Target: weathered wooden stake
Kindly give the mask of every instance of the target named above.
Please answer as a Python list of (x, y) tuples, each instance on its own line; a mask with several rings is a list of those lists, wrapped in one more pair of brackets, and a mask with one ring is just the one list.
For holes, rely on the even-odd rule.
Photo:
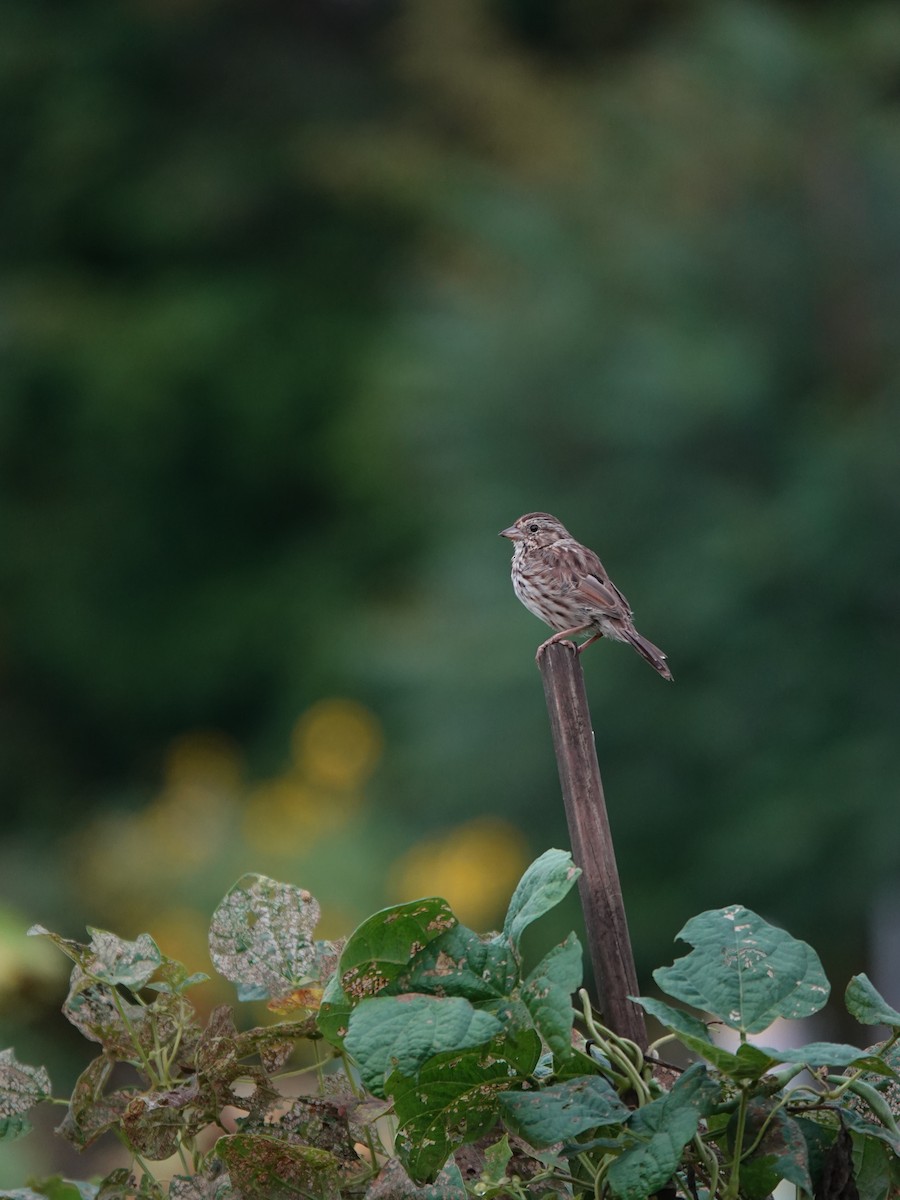
[(647, 1034), (642, 1010), (626, 998), (638, 993), (637, 979), (612, 841), (580, 661), (571, 644), (563, 642), (548, 647), (539, 660), (567, 818), (574, 861), (582, 870), (579, 886), (586, 927), (589, 951), (604, 1023), (615, 1032), (647, 1048)]

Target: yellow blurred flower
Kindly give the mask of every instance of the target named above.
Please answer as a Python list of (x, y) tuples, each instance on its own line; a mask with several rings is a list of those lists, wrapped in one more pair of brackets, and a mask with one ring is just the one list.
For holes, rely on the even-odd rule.
[(383, 742), (380, 725), (372, 713), (360, 704), (342, 697), (319, 701), (299, 718), (292, 736), (293, 755), (298, 768), (311, 783), (329, 789), (349, 789), (361, 786), (369, 777), (380, 758)]
[(362, 800), (360, 796), (344, 794), (338, 797), (321, 792), (294, 774), (266, 781), (252, 791), (244, 807), (243, 832), (245, 840), (260, 851), (286, 856), (294, 855), (308, 850), (311, 843), (324, 834), (342, 826)]
[(394, 864), (389, 876), (389, 891), (396, 901), (408, 900), (425, 895), (436, 895), (446, 898), (462, 922), (482, 931), (502, 918), (511, 895), (529, 860), (527, 844), (520, 830), (508, 822), (497, 818), (477, 818), (446, 833), (424, 840), (413, 847)]

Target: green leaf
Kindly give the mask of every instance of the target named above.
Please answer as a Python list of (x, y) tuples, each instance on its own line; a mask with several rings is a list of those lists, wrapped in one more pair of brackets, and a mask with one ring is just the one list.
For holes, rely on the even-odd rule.
[(492, 1045), (438, 1055), (423, 1064), (415, 1080), (395, 1071), (385, 1083), (385, 1093), (393, 1098), (398, 1127), (395, 1143), (397, 1153), (411, 1177), (419, 1183), (432, 1182), (456, 1146), (476, 1140), (488, 1132), (497, 1119), (499, 1096), (521, 1083), (533, 1070), (540, 1053), (540, 1041), (532, 1030), (517, 1039), (500, 1038)]
[(0, 1050), (0, 1119), (11, 1117), (26, 1113), (38, 1103), (51, 1097), (52, 1087), (49, 1076), (45, 1068), (28, 1066), (17, 1061), (13, 1049)]
[(340, 958), (340, 985), (346, 995), (354, 1002), (375, 996), (397, 977), (428, 944), (457, 925), (457, 919), (445, 900), (437, 897), (430, 897), (384, 909), (372, 915), (350, 936)]
[(31, 1181), (29, 1187), (7, 1191), (0, 1191), (0, 1197), (4, 1200), (94, 1200), (98, 1190), (96, 1185), (87, 1182), (69, 1181), (57, 1175), (41, 1181)]
[(729, 1077), (737, 1081), (758, 1079), (780, 1061), (778, 1057), (750, 1043), (743, 1043), (735, 1053), (717, 1045), (712, 1041), (706, 1024), (692, 1015), (653, 998), (635, 997), (635, 1001), (666, 1028), (677, 1035), (681, 1042)]
[(614, 1194), (625, 1200), (642, 1200), (665, 1185), (678, 1166), (683, 1148), (696, 1132), (700, 1119), (721, 1094), (718, 1084), (709, 1077), (704, 1066), (698, 1063), (689, 1068), (666, 1095), (632, 1113), (625, 1128), (636, 1138), (634, 1144), (620, 1155), (609, 1169), (608, 1182)]
[(475, 1003), (508, 996), (519, 982), (518, 963), (508, 942), (484, 938), (462, 925), (457, 925), (439, 936), (412, 958), (408, 969), (396, 977), (386, 990), (424, 993), (445, 996), (461, 996)]
[(411, 994), (402, 996), (375, 997), (359, 1004), (351, 1015), (345, 1046), (357, 1063), (365, 1086), (378, 1097), (384, 1095), (384, 1079), (395, 1070), (404, 1076), (414, 1078), (420, 1066), (429, 1059), (444, 1052), (484, 1046), (502, 1032), (502, 1025), (493, 1015), (474, 1008), (467, 1000), (460, 998), (443, 998)]
[(854, 1179), (859, 1195), (870, 1200), (894, 1200), (900, 1191), (900, 1159), (880, 1140), (854, 1132), (851, 1135)]
[(34, 1128), (28, 1118), (20, 1113), (0, 1118), (0, 1142), (15, 1140), (28, 1134)]
[(706, 912), (688, 922), (677, 937), (695, 947), (690, 954), (678, 960), (670, 967), (657, 969), (652, 976), (666, 993), (709, 1013), (742, 1034), (760, 1033), (778, 1017), (799, 1018), (818, 1012), (828, 999), (829, 987), (817, 955), (808, 944), (771, 925), (746, 908), (736, 905)]
[(484, 1148), (484, 1164), (483, 1179), (489, 1186), (498, 1187), (505, 1176), (508, 1164), (512, 1156), (508, 1135), (504, 1133), (500, 1140)]
[(896, 1155), (900, 1156), (900, 1139), (890, 1130), (883, 1125), (866, 1118), (856, 1110), (843, 1105), (840, 1110), (840, 1118), (844, 1126), (849, 1130), (864, 1136), (876, 1138), (890, 1147)]
[(527, 926), (551, 909), (563, 899), (582, 872), (575, 866), (569, 853), (558, 849), (548, 849), (528, 867), (516, 888), (510, 902), (503, 930), (503, 935), (518, 948), (521, 936)]
[(307, 1146), (295, 1145), (278, 1138), (256, 1133), (238, 1133), (222, 1137), (215, 1143), (215, 1153), (227, 1167), (233, 1187), (245, 1193), (249, 1200), (297, 1200), (298, 1196), (313, 1196), (318, 1200), (340, 1200), (340, 1164), (329, 1152)]
[(341, 987), (339, 975), (335, 974), (326, 985), (319, 1011), (316, 1015), (316, 1023), (319, 1030), (326, 1039), (341, 1050), (349, 1027), (350, 1016), (356, 1004), (348, 997)]
[[(765, 1127), (765, 1131), (757, 1147), (754, 1158), (771, 1160), (771, 1167), (775, 1174), (775, 1183), (785, 1180), (793, 1184), (804, 1193), (811, 1194), (813, 1190), (809, 1169), (807, 1142), (802, 1129), (781, 1107), (779, 1098), (755, 1098), (747, 1105), (747, 1129), (749, 1133), (748, 1143), (752, 1144)], [(762, 1194), (766, 1197), (775, 1185), (770, 1183)], [(742, 1168), (741, 1181), (743, 1186), (745, 1181)]]
[(304, 983), (317, 982), (322, 949), (313, 936), (320, 914), (318, 902), (309, 892), (289, 884), (280, 883), (264, 875), (250, 873), (244, 875), (233, 885), (214, 912), (209, 933), (210, 956), (218, 972), (240, 987), (241, 998), (282, 999)]
[(571, 1034), (574, 1016), (572, 995), (582, 983), (582, 950), (578, 939), (573, 932), (565, 941), (551, 950), (526, 979), (521, 991), (521, 996), (531, 1015), (537, 1029), (556, 1057), (563, 1058), (572, 1054)]
[(883, 1024), (896, 1028), (900, 1027), (900, 1013), (886, 1002), (865, 974), (860, 974), (851, 978), (845, 993), (845, 1003), (849, 1012), (860, 1024), (867, 1025)]
[(756, 1048), (771, 1057), (772, 1063), (785, 1063), (802, 1064), (812, 1069), (822, 1067), (844, 1068), (850, 1066), (861, 1067), (871, 1072), (887, 1076), (897, 1077), (894, 1071), (877, 1055), (850, 1044), (824, 1043), (811, 1043), (803, 1047), (781, 1049), (761, 1047)]
[(509, 1092), (499, 1098), (507, 1123), (532, 1146), (543, 1148), (560, 1141), (570, 1141), (589, 1129), (619, 1124), (628, 1117), (629, 1112), (607, 1080), (600, 1076), (583, 1076), (544, 1088)]

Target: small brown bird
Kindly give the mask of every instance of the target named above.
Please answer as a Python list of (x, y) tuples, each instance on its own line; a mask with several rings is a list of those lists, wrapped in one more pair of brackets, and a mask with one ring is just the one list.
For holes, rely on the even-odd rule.
[(557, 632), (538, 647), (537, 659), (550, 644), (581, 633), (591, 634), (578, 648), (578, 653), (603, 636), (629, 644), (667, 680), (674, 680), (663, 652), (637, 632), (632, 620), (632, 610), (627, 600), (610, 579), (596, 554), (575, 540), (562, 524), (550, 514), (537, 512), (524, 515), (499, 535), (514, 542), (511, 576), (515, 593), (523, 605)]

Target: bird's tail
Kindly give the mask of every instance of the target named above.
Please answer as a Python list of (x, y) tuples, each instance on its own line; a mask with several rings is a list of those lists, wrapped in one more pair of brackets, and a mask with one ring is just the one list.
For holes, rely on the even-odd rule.
[(635, 631), (630, 630), (626, 632), (626, 638), (629, 644), (666, 680), (673, 681), (674, 677), (667, 663), (665, 654), (655, 645)]

